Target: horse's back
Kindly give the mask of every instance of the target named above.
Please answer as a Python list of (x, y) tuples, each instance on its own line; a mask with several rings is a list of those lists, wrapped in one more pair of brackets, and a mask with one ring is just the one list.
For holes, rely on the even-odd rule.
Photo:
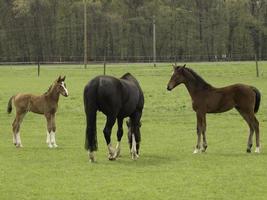
[(24, 108), (26, 109), (30, 101), (32, 95), (30, 94), (19, 93), (15, 95), (13, 99), (15, 100), (13, 100), (15, 107), (19, 107), (23, 109)]
[(138, 106), (143, 108), (143, 105), (139, 106), (140, 102), (140, 98), (143, 98), (143, 93), (141, 97), (139, 87), (131, 81), (120, 79), (110, 76), (97, 76), (88, 83), (85, 88), (84, 92), (84, 96), (89, 96), (86, 98), (91, 99), (91, 103), (94, 100), (98, 110), (102, 111), (106, 115), (112, 114), (117, 116), (118, 114), (122, 117), (129, 116), (135, 111)]

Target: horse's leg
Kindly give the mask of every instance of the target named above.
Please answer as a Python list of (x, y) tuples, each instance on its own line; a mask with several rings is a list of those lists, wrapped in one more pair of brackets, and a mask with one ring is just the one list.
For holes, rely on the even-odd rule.
[(13, 129), (13, 142), (16, 146), (16, 147), (20, 148), (18, 147), (23, 147), (20, 136), (20, 131), (19, 133), (20, 127), (20, 126), (24, 117), (26, 113), (27, 112), (17, 112), (16, 115), (16, 117), (12, 125)]
[(55, 138), (56, 131), (55, 118), (55, 114), (52, 114), (51, 117), (51, 131), (50, 133), (51, 143), (54, 148), (57, 148), (58, 146), (56, 143), (56, 136)]
[(141, 138), (140, 129), (140, 123), (141, 113), (137, 112), (135, 115), (131, 116), (131, 126), (129, 136), (128, 135), (130, 146), (131, 144), (131, 149), (132, 159), (135, 160), (139, 158), (139, 150)]
[(51, 140), (52, 125), (52, 115), (50, 114), (45, 114), (45, 115), (47, 122), (47, 136), (46, 143), (47, 143), (49, 148), (52, 148), (53, 146)]
[(259, 127), (259, 123), (256, 117), (254, 115), (254, 127), (256, 138), (256, 147), (255, 151), (256, 153), (260, 153), (260, 140)]
[(117, 142), (115, 154), (116, 157), (120, 156), (120, 145), (121, 139), (123, 135), (123, 118), (117, 118), (118, 129), (117, 132)]
[(116, 158), (115, 151), (112, 147), (111, 140), (111, 136), (112, 128), (115, 123), (116, 119), (116, 117), (112, 116), (107, 116), (105, 127), (103, 131), (106, 142), (108, 149), (109, 154), (108, 159), (111, 160), (115, 160)]
[(208, 146), (207, 144), (206, 135), (206, 116), (205, 114), (203, 118), (202, 131), (203, 142), (202, 147), (202, 152), (205, 152)]
[(193, 152), (194, 154), (200, 152), (201, 144), (201, 135), (203, 128), (202, 129), (203, 123), (203, 114), (201, 112), (197, 112), (197, 142), (195, 150)]
[(255, 130), (254, 123), (255, 119), (254, 119), (255, 117), (253, 111), (249, 112), (246, 112), (240, 109), (240, 108), (236, 109), (238, 110), (240, 114), (244, 119), (247, 123), (249, 127), (249, 135), (247, 145), (247, 152), (250, 153), (251, 153), (251, 149), (253, 144), (253, 135)]
[(13, 136), (13, 143), (16, 147), (17, 143), (16, 130), (15, 132), (16, 128), (15, 128), (17, 125), (17, 118), (16, 116), (12, 124)]

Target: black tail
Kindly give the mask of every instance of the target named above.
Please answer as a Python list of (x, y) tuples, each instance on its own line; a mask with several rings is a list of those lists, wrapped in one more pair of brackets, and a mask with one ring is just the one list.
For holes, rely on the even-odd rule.
[(259, 109), (261, 98), (261, 94), (259, 90), (257, 88), (253, 87), (252, 88), (256, 95), (255, 99), (256, 101), (255, 102), (254, 113), (257, 113)]
[(7, 108), (8, 115), (9, 114), (12, 112), (12, 101), (14, 96), (13, 96), (9, 99), (8, 103)]
[(89, 152), (97, 151), (98, 147), (97, 139), (96, 122), (96, 115), (97, 111), (96, 100), (96, 93), (97, 87), (91, 87), (94, 85), (88, 84), (84, 89), (84, 106), (86, 117), (86, 124), (87, 122), (86, 128), (85, 147), (85, 149), (91, 151)]

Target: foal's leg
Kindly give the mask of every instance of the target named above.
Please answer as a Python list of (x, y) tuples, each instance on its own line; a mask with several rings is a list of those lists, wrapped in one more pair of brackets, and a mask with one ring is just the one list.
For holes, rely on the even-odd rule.
[(115, 123), (116, 119), (116, 117), (112, 116), (107, 116), (105, 127), (103, 131), (106, 142), (108, 149), (109, 154), (108, 159), (111, 160), (115, 160), (116, 158), (115, 151), (112, 147), (111, 140), (111, 134), (112, 128)]
[(253, 116), (254, 116), (253, 111), (251, 112), (247, 112), (243, 111), (239, 108), (240, 109), (237, 109), (241, 115), (247, 123), (249, 127), (249, 135), (247, 145), (247, 152), (250, 153), (251, 153), (251, 149), (253, 144), (253, 139), (254, 129), (255, 131), (253, 124), (254, 119), (250, 117)]
[(254, 115), (254, 127), (256, 138), (256, 147), (255, 151), (256, 153), (260, 153), (260, 140), (259, 127), (259, 123), (256, 117)]
[(14, 120), (12, 124), (13, 130), (13, 142), (15, 145), (15, 146), (19, 148), (19, 147), (23, 147), (22, 143), (21, 142), (20, 134), (19, 129), (20, 131), (20, 126), (26, 113), (27, 112), (20, 113), (22, 112), (17, 112), (16, 114), (16, 118)]
[(204, 114), (203, 120), (204, 118), (203, 123), (202, 128), (203, 126), (202, 131), (203, 142), (202, 147), (202, 152), (205, 152), (208, 146), (207, 144), (206, 135), (206, 117)]
[(201, 146), (201, 134), (203, 131), (203, 125), (204, 117), (205, 115), (200, 112), (197, 112), (197, 142), (195, 150), (193, 152), (194, 154), (200, 152)]
[(115, 156), (118, 157), (120, 156), (120, 145), (121, 139), (123, 135), (123, 118), (118, 118), (117, 121), (118, 126), (117, 135), (117, 143), (116, 147)]
[(55, 149), (56, 148), (59, 146), (56, 144), (56, 131), (55, 118), (55, 114), (52, 114), (51, 119), (51, 121), (52, 125), (51, 123), (52, 129), (52, 131), (50, 133), (51, 141), (51, 143)]
[(55, 147), (56, 148), (57, 146), (55, 138), (55, 133), (56, 129), (55, 122), (55, 115), (53, 114), (45, 114), (45, 115), (47, 122), (47, 136), (46, 143), (47, 143), (49, 148)]

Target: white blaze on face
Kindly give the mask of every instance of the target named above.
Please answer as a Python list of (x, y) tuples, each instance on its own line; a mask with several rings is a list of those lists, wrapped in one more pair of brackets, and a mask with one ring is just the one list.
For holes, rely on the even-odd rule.
[(61, 85), (65, 92), (68, 97), (68, 91), (66, 87), (65, 88), (65, 84), (62, 80)]

